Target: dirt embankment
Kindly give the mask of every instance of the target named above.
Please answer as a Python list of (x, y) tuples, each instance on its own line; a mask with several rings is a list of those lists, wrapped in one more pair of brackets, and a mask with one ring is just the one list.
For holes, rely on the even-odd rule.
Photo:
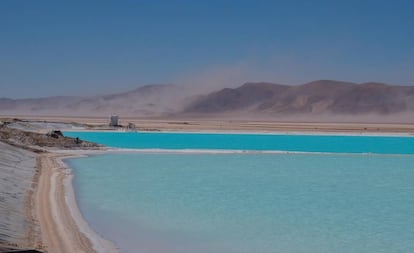
[(2, 125), (0, 128), (0, 140), (11, 145), (24, 148), (25, 149), (30, 149), (34, 151), (44, 151), (44, 148), (69, 149), (91, 149), (103, 147), (98, 144), (77, 139), (63, 136), (59, 131), (53, 131), (46, 134), (26, 131), (7, 127), (7, 125)]
[[(8, 127), (7, 124), (1, 123), (0, 128), (0, 252), (15, 249), (36, 249), (46, 252), (93, 252), (90, 243), (75, 227), (73, 220), (69, 218), (69, 211), (65, 209), (63, 201), (65, 200), (62, 182), (52, 184), (47, 180), (53, 180), (49, 177), (52, 170), (56, 172), (53, 176), (58, 175), (63, 180), (64, 174), (56, 164), (52, 164), (47, 158), (52, 154), (48, 151), (67, 149), (74, 150), (89, 149), (101, 149), (101, 145), (73, 138), (66, 137), (59, 131), (52, 131), (48, 133), (37, 133)], [(52, 189), (59, 189), (59, 196), (55, 199), (63, 203), (60, 210), (64, 210), (68, 223), (64, 227), (69, 228), (70, 232), (60, 233), (59, 237), (53, 234), (56, 229), (62, 229), (54, 223), (50, 223), (53, 217), (45, 216), (54, 202), (49, 204)], [(76, 241), (73, 245), (60, 238), (73, 234)], [(60, 242), (66, 243), (65, 250), (59, 249)], [(49, 185), (54, 187), (45, 189)], [(42, 201), (38, 200), (42, 195)], [(45, 234), (48, 230), (50, 234)]]
[(36, 153), (16, 147), (0, 142), (0, 252), (14, 248), (39, 248), (35, 239), (40, 228), (33, 218), (32, 208), (34, 204), (32, 200), (33, 194), (36, 187), (35, 178), (39, 171), (36, 165)]

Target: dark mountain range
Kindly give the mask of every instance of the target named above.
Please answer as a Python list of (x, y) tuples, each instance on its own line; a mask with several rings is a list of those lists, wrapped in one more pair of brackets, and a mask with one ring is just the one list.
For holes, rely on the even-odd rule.
[(380, 114), (385, 114), (398, 113), (407, 111), (414, 112), (414, 86), (396, 86), (377, 83), (366, 83), (358, 84), (326, 80), (320, 80), (297, 86), (291, 86), (267, 83), (247, 83), (240, 87), (233, 89), (228, 88), (200, 97), (195, 101), (186, 107), (185, 113), (198, 113), (209, 114), (240, 111), (253, 113), (280, 114), (324, 114), (328, 113), (341, 114), (365, 114), (369, 113)]
[(365, 83), (359, 84), (327, 80), (321, 80), (294, 86), (269, 83), (247, 83), (237, 88), (225, 88), (208, 94), (196, 95), (188, 93), (186, 89), (175, 85), (147, 85), (127, 92), (100, 96), (86, 97), (53, 97), (26, 99), (16, 99), (0, 98), (0, 114), (9, 116), (16, 115), (83, 116), (107, 116), (114, 113), (124, 116), (141, 117), (215, 117), (236, 115), (240, 117), (261, 116), (265, 117), (305, 115), (316, 117), (321, 115), (352, 116), (375, 115), (383, 116), (401, 114), (414, 114), (414, 86), (400, 86), (377, 83)]

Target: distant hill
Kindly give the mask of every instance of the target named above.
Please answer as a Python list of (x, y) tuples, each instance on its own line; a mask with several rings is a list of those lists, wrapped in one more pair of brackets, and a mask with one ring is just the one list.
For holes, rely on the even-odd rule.
[(360, 115), (363, 114), (378, 114), (382, 115), (395, 113), (408, 112), (414, 112), (414, 86), (396, 86), (379, 83), (368, 83), (356, 84), (352, 83), (327, 80), (320, 80), (297, 86), (291, 86), (268, 83), (247, 83), (237, 88), (232, 89), (226, 88), (200, 97), (185, 108), (184, 112), (190, 114), (214, 114), (227, 112), (243, 112), (257, 114), (265, 113), (269, 115), (274, 114), (288, 115), (297, 114), (311, 114), (315, 115), (328, 113), (335, 114)]
[(246, 83), (237, 88), (226, 88), (207, 94), (195, 95), (188, 92), (185, 88), (175, 85), (147, 85), (127, 92), (89, 97), (53, 97), (26, 99), (18, 99), (0, 98), (0, 114), (9, 116), (16, 115), (81, 116), (107, 116), (113, 113), (123, 116), (140, 117), (208, 117), (242, 118), (259, 117), (271, 119), (275, 118), (305, 116), (312, 120), (324, 117), (358, 117), (364, 120), (369, 115), (377, 115), (380, 122), (385, 116), (404, 115), (414, 115), (414, 86), (400, 86), (377, 83), (364, 83), (360, 84), (328, 80), (320, 80), (295, 86), (262, 82), (258, 83)]
[(63, 115), (68, 116), (107, 116), (113, 113), (128, 116), (134, 116), (145, 117), (158, 116), (176, 112), (182, 109), (180, 101), (184, 101), (184, 96), (180, 87), (173, 85), (147, 85), (127, 92), (121, 93), (98, 96), (86, 97), (51, 97), (31, 99), (0, 99), (0, 113), (4, 115), (42, 115), (59, 116)]

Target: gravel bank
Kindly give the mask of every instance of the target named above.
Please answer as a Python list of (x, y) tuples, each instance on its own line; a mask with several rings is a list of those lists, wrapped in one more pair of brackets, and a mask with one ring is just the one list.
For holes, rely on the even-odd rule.
[(34, 247), (36, 243), (34, 234), (38, 231), (38, 225), (32, 220), (32, 210), (29, 208), (32, 204), (32, 198), (34, 187), (33, 179), (36, 173), (36, 154), (30, 151), (25, 150), (0, 142), (0, 247), (16, 247), (25, 248)]

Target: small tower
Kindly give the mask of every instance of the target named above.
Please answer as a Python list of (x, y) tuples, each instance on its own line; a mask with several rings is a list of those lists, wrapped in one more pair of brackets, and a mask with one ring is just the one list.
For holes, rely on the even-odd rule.
[(118, 123), (119, 119), (118, 115), (113, 115), (115, 114), (111, 115), (110, 120), (109, 126), (116, 127), (120, 125)]

